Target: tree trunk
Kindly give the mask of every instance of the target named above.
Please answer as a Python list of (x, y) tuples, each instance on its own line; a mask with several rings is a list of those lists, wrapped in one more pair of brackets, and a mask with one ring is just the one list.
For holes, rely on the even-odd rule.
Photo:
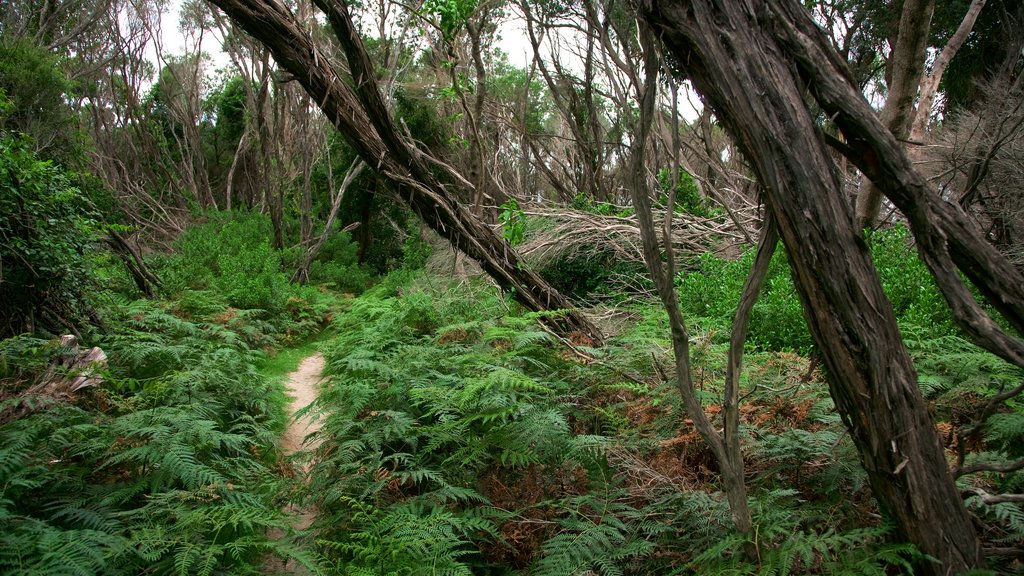
[[(676, 382), (686, 413), (701, 436), (708, 444), (718, 465), (723, 489), (727, 497), (735, 529), (748, 537), (753, 530), (744, 477), (744, 464), (738, 436), (738, 373), (747, 323), (746, 316), (752, 308), (764, 276), (754, 273), (744, 288), (744, 300), (739, 309), (734, 327), (734, 340), (738, 336), (740, 351), (737, 356), (730, 355), (730, 365), (735, 368), (727, 382), (723, 405), (725, 409), (723, 434), (719, 433), (704, 410), (693, 381), (689, 349), (689, 337), (674, 281), (676, 275), (674, 250), (670, 238), (674, 196), (672, 191), (666, 208), (663, 230), (665, 240), (660, 246), (651, 208), (651, 192), (645, 158), (655, 106), (659, 64), (648, 28), (641, 27), (641, 43), (643, 47), (644, 81), (636, 87), (639, 106), (639, 119), (632, 131), (627, 178), (640, 231), (644, 258), (668, 317), (675, 361)], [(757, 559), (756, 547), (748, 543), (744, 550), (749, 560)], [(764, 261), (763, 250), (759, 250), (758, 261)], [(757, 270), (767, 271), (767, 264), (762, 264)], [(774, 244), (778, 239), (773, 236), (769, 238)]]
[[(333, 0), (318, 0), (317, 6), (325, 12), (347, 57), (354, 88), (329, 65), (330, 58), (320, 50), (290, 12), (279, 3), (265, 0), (208, 0), (220, 8), (271, 51), (279, 65), (293, 74), (340, 132), (345, 134), (360, 157), (392, 183), (399, 194), (428, 225), (474, 259), (502, 288), (513, 291), (517, 300), (532, 311), (567, 310), (562, 314), (543, 318), (554, 328), (564, 333), (579, 331), (600, 343), (600, 331), (563, 296), (535, 273), (525, 268), (509, 244), (457, 201), (459, 197), (474, 198), (472, 185), (445, 163), (410, 144), (396, 128), (379, 92), (373, 67), (343, 3)], [(444, 182), (436, 173), (444, 174)]]
[(322, 232), (314, 244), (308, 247), (300, 263), (290, 281), (305, 285), (309, 279), (309, 271), (312, 263), (317, 257), (328, 237), (332, 234), (334, 223), (342, 201), (350, 185), (359, 175), (367, 165), (361, 159), (357, 159), (350, 167), (346, 173), (342, 183), (332, 201), (331, 207)]
[(138, 288), (146, 297), (151, 299), (155, 297), (155, 287), (162, 286), (159, 278), (149, 270), (138, 250), (129, 244), (125, 238), (116, 231), (110, 230), (108, 234), (107, 242), (123, 261)]
[[(889, 92), (880, 114), (882, 122), (898, 139), (904, 140), (908, 138), (915, 110), (914, 105), (918, 87), (924, 72), (924, 62), (931, 22), (936, 0), (904, 0), (896, 41), (892, 48), (886, 76)], [(865, 180), (858, 195), (856, 203), (858, 225), (861, 230), (873, 227), (881, 208), (882, 192), (873, 182)]]
[(939, 561), (922, 564), (921, 574), (949, 574), (983, 565), (978, 540), (950, 475), (945, 457), (895, 320), (867, 248), (842, 195), (842, 187), (815, 121), (805, 102), (803, 82), (781, 42), (773, 35), (775, 20), (802, 18), (814, 25), (801, 6), (782, 0), (640, 2), (640, 11), (744, 151), (763, 186), (766, 202), (785, 246), (809, 327), (828, 369), (830, 393), (855, 443), (881, 509), (894, 520), (902, 536)]
[(921, 82), (920, 88), (919, 103), (909, 131), (909, 140), (916, 145), (921, 144), (931, 115), (931, 111), (938, 88), (945, 71), (952, 59), (966, 40), (972, 29), (987, 0), (972, 0), (967, 12), (957, 29), (936, 58), (929, 73), (925, 75)]

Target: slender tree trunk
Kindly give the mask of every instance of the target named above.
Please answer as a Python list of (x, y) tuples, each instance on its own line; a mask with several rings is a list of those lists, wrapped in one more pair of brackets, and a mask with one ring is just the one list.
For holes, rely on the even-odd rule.
[(343, 3), (335, 0), (318, 0), (317, 6), (325, 12), (347, 57), (355, 87), (349, 85), (329, 64), (330, 58), (320, 50), (292, 15), (279, 3), (261, 0), (208, 0), (222, 9), (244, 29), (264, 44), (273, 54), (279, 65), (293, 74), (340, 132), (345, 134), (361, 158), (394, 185), (400, 197), (412, 207), (428, 225), (474, 259), (504, 289), (513, 290), (516, 299), (530, 310), (567, 310), (563, 314), (543, 318), (554, 328), (564, 333), (579, 331), (598, 342), (602, 339), (598, 328), (549, 284), (522, 264), (513, 248), (456, 199), (474, 197), (473, 186), (447, 164), (406, 141), (394, 124), (381, 96), (373, 67)]
[[(896, 41), (892, 47), (887, 77), (888, 94), (880, 114), (881, 120), (900, 141), (908, 138), (915, 110), (914, 102), (924, 69), (925, 55), (935, 0), (904, 0)], [(881, 208), (882, 192), (872, 181), (865, 180), (856, 200), (857, 222), (861, 229), (872, 228)]]
[(237, 146), (226, 178), (225, 201), (225, 210), (231, 211), (233, 204), (232, 199), (234, 195), (234, 182), (239, 164), (247, 150), (249, 137), (249, 127), (245, 126)]
[(271, 78), (269, 60), (270, 53), (266, 52), (263, 57), (262, 76), (259, 91), (256, 97), (254, 113), (260, 142), (260, 157), (262, 176), (259, 180), (263, 198), (264, 206), (270, 216), (273, 233), (273, 248), (280, 250), (284, 247), (283, 235), (282, 208), (279, 202), (280, 195), (277, 189), (283, 184), (278, 176), (281, 168), (279, 163), (274, 162), (274, 143), (272, 135), (270, 109), (273, 104), (270, 95)]
[(787, 0), (712, 1), (704, 0), (658, 2), (639, 0), (641, 15), (653, 28), (744, 151), (764, 188), (765, 199), (782, 237), (811, 333), (828, 369), (830, 393), (856, 445), (880, 507), (894, 520), (902, 536), (939, 561), (922, 563), (921, 574), (949, 574), (983, 565), (978, 540), (949, 472), (945, 456), (917, 382), (917, 378), (864, 241), (841, 194), (842, 187), (813, 116), (804, 102), (803, 82), (774, 32), (782, 19), (810, 19), (802, 7)]
[(319, 253), (327, 239), (333, 231), (333, 226), (342, 201), (351, 183), (356, 179), (367, 165), (358, 158), (347, 171), (342, 183), (332, 201), (331, 207), (322, 232), (315, 243), (308, 247), (300, 264), (291, 278), (291, 282), (297, 282), (304, 285), (308, 282), (310, 266)]
[[(919, 92), (919, 101), (909, 133), (909, 140), (916, 145), (923, 141), (925, 131), (931, 116), (931, 111), (938, 88), (945, 71), (952, 59), (966, 40), (972, 29), (987, 0), (972, 0), (967, 12), (954, 34), (945, 45), (933, 64), (930, 71), (922, 79)], [(914, 152), (911, 156), (919, 156)], [(917, 150), (916, 146), (910, 150)]]
[[(689, 337), (675, 285), (675, 256), (670, 238), (674, 193), (670, 193), (662, 230), (664, 241), (659, 245), (658, 232), (653, 219), (645, 156), (654, 112), (659, 64), (649, 31), (641, 30), (641, 37), (644, 53), (645, 79), (636, 88), (640, 106), (638, 126), (632, 131), (627, 178), (640, 231), (644, 258), (668, 316), (675, 362), (676, 382), (686, 413), (703, 439), (707, 442), (716, 460), (736, 530), (746, 536), (752, 532), (752, 520), (747, 500), (743, 459), (738, 437), (738, 378), (747, 323), (767, 268), (763, 246), (758, 255), (760, 266), (756, 266), (744, 289), (744, 298), (737, 315), (732, 346), (738, 337), (739, 352), (730, 353), (731, 378), (726, 385), (724, 436), (717, 431), (704, 410), (694, 385), (689, 354)], [(756, 548), (750, 544), (744, 551), (750, 559), (756, 558)], [(769, 224), (766, 239), (777, 243)], [(770, 262), (771, 250), (766, 256)]]

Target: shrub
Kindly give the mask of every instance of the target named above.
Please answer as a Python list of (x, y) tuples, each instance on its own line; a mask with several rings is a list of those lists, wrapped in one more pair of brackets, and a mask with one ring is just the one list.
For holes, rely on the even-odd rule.
[(337, 231), (326, 240), (315, 261), (310, 264), (310, 284), (326, 284), (343, 293), (359, 294), (366, 290), (370, 284), (374, 275), (372, 271), (358, 262), (358, 246), (352, 239), (348, 232)]
[[(677, 213), (683, 213), (705, 218), (710, 218), (721, 214), (722, 210), (718, 208), (711, 208), (708, 201), (701, 196), (696, 183), (691, 174), (681, 169), (678, 175), (678, 180), (675, 186), (674, 209)], [(672, 188), (671, 177), (671, 170), (663, 169), (658, 172), (659, 196), (658, 203), (659, 207), (664, 207), (668, 201), (668, 195)]]
[[(178, 253), (155, 258), (155, 266), (163, 278), (165, 290), (176, 299), (175, 308), (185, 316), (205, 319), (227, 325), (244, 335), (250, 346), (274, 346), (279, 337), (301, 338), (315, 330), (326, 321), (329, 311), (325, 301), (330, 298), (313, 288), (290, 284), (288, 276), (282, 269), (282, 257), (294, 258), (294, 254), (276, 251), (270, 247), (271, 224), (268, 216), (255, 213), (211, 213), (207, 222), (187, 229), (174, 244)], [(353, 267), (361, 276), (352, 279), (350, 274), (345, 277), (358, 287), (369, 278), (359, 267)]]
[(617, 260), (612, 253), (566, 253), (556, 258), (546, 261), (538, 267), (537, 272), (558, 291), (575, 299), (584, 301), (606, 299), (620, 300), (626, 298), (622, 293), (628, 289), (627, 284), (636, 284), (649, 288), (649, 276), (643, 264), (638, 262), (624, 262)]
[[(236, 268), (240, 257), (250, 251), (257, 250), (272, 237), (271, 225), (268, 216), (256, 213), (235, 212), (209, 214), (207, 222), (190, 227), (175, 241), (176, 255), (161, 259), (161, 275), (171, 294), (187, 288), (196, 289), (206, 289), (214, 287), (215, 281), (225, 273), (224, 264)], [(264, 268), (260, 261), (258, 271)]]
[(90, 283), (89, 267), (85, 255), (99, 228), (91, 208), (63, 170), (38, 158), (29, 139), (22, 135), (0, 132), (0, 337), (40, 330), (55, 333), (80, 320), (88, 308), (84, 290)]
[(925, 329), (930, 337), (954, 335), (958, 331), (952, 319), (950, 310), (924, 263), (920, 260), (912, 246), (913, 238), (908, 229), (902, 225), (874, 232), (871, 238), (872, 256), (882, 281), (883, 287), (902, 326), (912, 325), (919, 329)]
[[(750, 249), (741, 259), (727, 260), (709, 253), (701, 256), (694, 270), (680, 273), (677, 282), (682, 307), (689, 318), (721, 333), (723, 341), (729, 332), (746, 278), (753, 263), (755, 251)], [(747, 341), (762, 350), (789, 350), (809, 352), (812, 343), (791, 278), (783, 249), (779, 249), (773, 258), (758, 301), (752, 312)]]
[(288, 277), (280, 271), (281, 264), (279, 255), (271, 249), (268, 239), (253, 246), (248, 246), (236, 253), (221, 254), (218, 260), (219, 275), (213, 283), (214, 287), (225, 296), (231, 306), (241, 309), (262, 309), (272, 313), (279, 311), (285, 302), (288, 290)]
[[(897, 226), (874, 234), (871, 240), (872, 255), (884, 290), (891, 302), (901, 328), (914, 331), (919, 337), (940, 337), (958, 333), (948, 308), (929, 273), (910, 245), (911, 235), (905, 227)], [(677, 283), (682, 307), (689, 318), (723, 331), (730, 330), (743, 285), (753, 262), (755, 251), (752, 247), (740, 259), (727, 260), (709, 253), (702, 255), (691, 270), (679, 273)], [(769, 350), (791, 350), (808, 353), (813, 345), (791, 277), (784, 249), (780, 246), (773, 258), (762, 291), (751, 317), (748, 341), (759, 348)]]

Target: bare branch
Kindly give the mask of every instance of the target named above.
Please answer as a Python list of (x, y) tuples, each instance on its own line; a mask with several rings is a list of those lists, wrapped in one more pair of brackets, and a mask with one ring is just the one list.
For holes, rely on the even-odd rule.
[(990, 505), (1001, 503), (1024, 503), (1024, 494), (991, 494), (979, 488), (973, 487), (963, 489), (964, 495), (970, 495), (979, 497), (983, 503)]

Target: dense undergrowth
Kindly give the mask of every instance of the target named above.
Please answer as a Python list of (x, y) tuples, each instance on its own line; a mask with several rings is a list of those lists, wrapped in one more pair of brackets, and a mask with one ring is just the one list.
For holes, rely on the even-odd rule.
[[(581, 337), (560, 340), (483, 280), (452, 281), (422, 270), (403, 269), (382, 278), (357, 299), (340, 298), (322, 285), (347, 292), (361, 292), (371, 281), (345, 235), (336, 239), (313, 288), (291, 285), (285, 271), (296, 255), (269, 249), (266, 218), (250, 214), (212, 216), (177, 240), (177, 254), (149, 258), (164, 282), (164, 300), (135, 300), (128, 280), (113, 261), (97, 260), (92, 272), (106, 288), (91, 299), (106, 328), (85, 333), (88, 344), (102, 346), (111, 359), (102, 385), (64, 398), (26, 393), (58, 350), (49, 340), (23, 336), (0, 342), (0, 571), (7, 574), (263, 574), (267, 555), (289, 558), (314, 573), (364, 575), (449, 574), (910, 574), (919, 554), (896, 540), (873, 502), (855, 450), (828, 396), (822, 373), (809, 364), (812, 348), (782, 255), (777, 257), (754, 315), (743, 382), (742, 433), (758, 558), (741, 555), (746, 538), (734, 533), (710, 452), (685, 415), (671, 380), (671, 351), (666, 316), (654, 300), (615, 298), (620, 303), (605, 316), (610, 340), (597, 350)], [(957, 433), (970, 425), (991, 395), (1020, 381), (1021, 373), (962, 340), (902, 229), (874, 237), (875, 257), (951, 458), (962, 447), (968, 460), (1011, 461), (1024, 456), (1024, 410), (1012, 400), (961, 447)], [(717, 418), (729, 325), (751, 256), (734, 261), (704, 256), (676, 281), (691, 329), (693, 363), (707, 411)], [(299, 456), (310, 465), (308, 482), (274, 445), (285, 421), (283, 386), (256, 369), (283, 346), (309, 350), (308, 339), (329, 324), (332, 336), (323, 344), (329, 378), (313, 411), (323, 423), (316, 452)], [(1024, 512), (1018, 503), (989, 504), (970, 498), (985, 544), (994, 549), (1012, 549), (1024, 542)], [(966, 475), (960, 485), (995, 492), (1020, 492), (1024, 473)], [(284, 508), (288, 503), (318, 511), (312, 528), (296, 532)], [(996, 559), (996, 567), (1009, 573), (1020, 567)]]
[[(733, 554), (740, 548), (729, 530), (729, 511), (715, 492), (714, 462), (694, 430), (686, 424), (672, 388), (655, 376), (666, 362), (666, 326), (652, 304), (634, 310), (638, 322), (600, 351), (574, 351), (539, 329), (530, 315), (509, 314), (502, 299), (487, 290), (462, 286), (438, 290), (420, 281), (395, 285), (393, 279), (365, 294), (338, 323), (339, 337), (327, 352), (331, 383), (319, 404), (326, 417), (309, 493), (321, 513), (316, 529), (322, 550), (344, 574), (455, 574), (486, 573), (577, 574), (592, 570), (602, 574), (695, 573), (745, 573), (758, 570)], [(831, 573), (885, 573), (885, 565), (903, 566), (911, 552), (906, 546), (885, 544), (886, 528), (864, 518), (868, 500), (853, 452), (821, 384), (799, 380), (806, 363), (792, 354), (764, 353), (754, 359), (745, 413), (745, 432), (751, 455), (759, 537), (775, 552), (760, 565), (765, 571), (813, 566)], [(709, 395), (721, 373), (721, 347), (708, 341), (701, 351), (700, 371)]]
[[(330, 381), (316, 408), (325, 423), (304, 498), (321, 512), (312, 532), (332, 574), (909, 574), (920, 556), (911, 546), (891, 540), (891, 531), (875, 507), (856, 452), (833, 407), (820, 371), (809, 369), (810, 342), (782, 257), (775, 263), (754, 323), (743, 386), (742, 431), (759, 558), (751, 561), (740, 554), (745, 538), (733, 532), (710, 452), (688, 421), (666, 374), (672, 366), (666, 319), (654, 301), (638, 301), (617, 307), (618, 334), (599, 350), (558, 340), (489, 287), (405, 272), (390, 276), (359, 299), (334, 325), (339, 335), (326, 351)], [(875, 237), (875, 255), (952, 458), (956, 430), (969, 424), (990, 396), (1022, 375), (961, 339), (902, 229)], [(680, 278), (679, 287), (693, 327), (693, 360), (709, 413), (717, 415), (729, 322), (751, 256), (734, 262), (708, 256)], [(971, 502), (989, 547), (1019, 546), (1024, 535), (1020, 505)], [(1019, 406), (1012, 405), (984, 431), (969, 456), (1006, 461), (1020, 456)], [(1023, 476), (968, 477), (963, 484), (1003, 489), (1016, 488)]]
[(257, 216), (245, 215), (193, 228), (178, 241), (178, 254), (151, 262), (165, 280), (165, 300), (135, 299), (122, 269), (102, 255), (94, 259), (91, 270), (97, 290), (90, 301), (104, 324), (82, 334), (89, 345), (101, 346), (110, 359), (101, 385), (68, 394), (38, 394), (35, 387), (52, 359), (65, 351), (51, 341), (23, 335), (0, 342), (0, 574), (259, 574), (267, 553), (313, 565), (310, 554), (290, 538), (271, 539), (268, 530), (286, 531), (291, 524), (278, 499), (288, 481), (287, 466), (275, 442), (287, 419), (283, 386), (262, 376), (256, 366), (278, 347), (301, 342), (321, 330), (336, 307), (336, 299), (317, 290), (289, 285), (274, 252), (250, 244), (259, 232)]

